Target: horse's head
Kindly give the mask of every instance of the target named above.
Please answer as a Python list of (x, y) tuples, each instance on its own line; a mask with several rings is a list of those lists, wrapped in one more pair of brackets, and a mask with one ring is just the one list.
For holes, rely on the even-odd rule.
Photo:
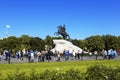
[(59, 25), (57, 28), (60, 29), (58, 28), (62, 28), (62, 25)]
[(60, 25), (56, 28), (58, 28), (58, 33), (61, 33), (62, 29), (62, 26)]

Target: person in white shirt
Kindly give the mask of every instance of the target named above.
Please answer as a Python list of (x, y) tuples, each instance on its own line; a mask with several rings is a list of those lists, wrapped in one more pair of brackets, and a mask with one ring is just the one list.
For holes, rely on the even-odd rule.
[(76, 59), (76, 53), (73, 49), (72, 55), (73, 54), (74, 59)]
[(94, 51), (94, 54), (97, 61), (97, 59), (98, 53), (96, 52), (98, 51)]

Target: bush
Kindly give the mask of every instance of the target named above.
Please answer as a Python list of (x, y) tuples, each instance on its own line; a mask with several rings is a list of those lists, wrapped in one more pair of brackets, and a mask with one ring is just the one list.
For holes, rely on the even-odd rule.
[(106, 80), (107, 76), (108, 76), (107, 73), (107, 72), (111, 70), (106, 67), (101, 65), (102, 66), (98, 65), (96, 65), (94, 66), (89, 67), (86, 73), (86, 80)]
[(66, 71), (65, 73), (61, 73), (61, 72), (57, 70), (53, 71), (46, 70), (45, 72), (41, 74), (40, 79), (41, 80), (83, 80), (83, 77), (81, 75), (79, 70), (69, 69), (71, 70)]
[(57, 75), (59, 75), (57, 71), (51, 71), (47, 70), (40, 75), (40, 80), (54, 80), (58, 79), (59, 80), (59, 76)]
[(36, 73), (33, 69), (29, 76), (25, 76), (27, 75), (23, 72), (20, 73), (18, 70), (14, 73), (9, 73), (7, 74), (7, 78), (4, 80), (84, 80), (82, 76), (81, 75), (79, 70), (69, 69), (71, 70), (69, 70), (64, 73), (62, 73), (58, 70), (51, 71), (47, 70), (40, 74), (41, 73)]
[(84, 79), (79, 70), (69, 69), (71, 70), (67, 71), (66, 72), (64, 75), (64, 80), (84, 80)]
[(116, 80), (120, 79), (120, 67), (116, 68), (115, 66), (115, 68), (111, 70), (110, 74), (108, 74), (108, 76), (109, 80)]
[(26, 73), (25, 72), (21, 72), (20, 74), (19, 69), (17, 69), (15, 73), (10, 73), (12, 72), (8, 73), (7, 74), (7, 78), (4, 80), (27, 80), (29, 78), (25, 75)]
[(89, 67), (86, 73), (86, 80), (118, 80), (120, 77), (120, 68), (116, 68), (108, 67), (101, 65), (96, 65)]
[(18, 68), (15, 73), (9, 73), (7, 74), (7, 78), (4, 80), (116, 80), (120, 79), (120, 68), (118, 67), (116, 68), (115, 66), (115, 68), (103, 66), (104, 65), (96, 65), (89, 67), (87, 70), (87, 72), (83, 74), (79, 72), (81, 71), (77, 70), (76, 70), (72, 68), (67, 71), (64, 73), (63, 73), (59, 70), (55, 70), (53, 71), (47, 70), (41, 73), (40, 73), (35, 72), (34, 68), (30, 73), (29, 76), (28, 74), (27, 76), (25, 72), (19, 72)]

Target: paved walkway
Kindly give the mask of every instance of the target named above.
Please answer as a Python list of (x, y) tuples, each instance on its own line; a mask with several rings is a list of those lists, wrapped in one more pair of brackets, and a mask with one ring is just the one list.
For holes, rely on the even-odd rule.
[[(74, 59), (76, 58), (70, 56), (68, 60), (66, 61), (78, 61), (91, 60), (96, 60), (96, 57), (94, 56), (88, 56), (80, 57), (80, 59), (76, 59), (78, 58)], [(11, 64), (16, 63), (28, 63), (28, 58), (23, 58), (22, 60), (15, 58), (11, 58), (10, 61)], [(8, 64), (8, 60), (5, 60), (1, 58), (0, 60), (0, 64)], [(58, 58), (53, 56), (51, 56), (51, 58), (50, 62), (54, 62), (57, 61)], [(103, 57), (102, 56), (98, 56), (97, 59), (98, 60), (103, 60)], [(65, 58), (63, 57), (61, 57), (60, 61), (65, 61)], [(38, 57), (34, 59), (34, 62), (38, 62)], [(114, 59), (120, 60), (120, 56), (119, 56)], [(47, 58), (44, 58), (46, 63), (47, 62), (49, 62), (45, 59)]]

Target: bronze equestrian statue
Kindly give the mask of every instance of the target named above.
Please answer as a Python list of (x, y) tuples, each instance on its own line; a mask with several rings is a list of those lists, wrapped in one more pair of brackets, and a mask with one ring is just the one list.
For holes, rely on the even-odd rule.
[(60, 35), (63, 37), (63, 39), (67, 39), (70, 40), (70, 36), (67, 34), (66, 30), (65, 25), (61, 26), (63, 25), (60, 25), (56, 28), (58, 28), (58, 31), (53, 34), (57, 36)]

